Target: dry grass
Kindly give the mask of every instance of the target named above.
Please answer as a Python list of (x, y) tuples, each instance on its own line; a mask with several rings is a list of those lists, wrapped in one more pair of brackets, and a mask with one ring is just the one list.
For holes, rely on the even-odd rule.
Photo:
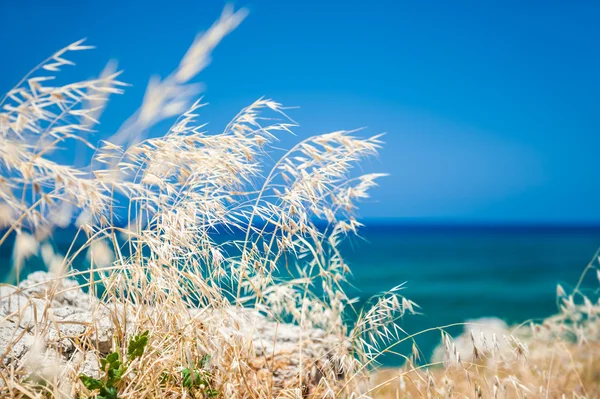
[(433, 366), (426, 372), (410, 371), (410, 369), (385, 369), (376, 373), (372, 380), (373, 389), (371, 396), (385, 399), (430, 397), (453, 398), (577, 398), (600, 398), (600, 363), (599, 359), (600, 345), (596, 342), (583, 346), (558, 341), (548, 346), (529, 348), (540, 355), (533, 359), (527, 359), (503, 365), (495, 365), (489, 361), (464, 362), (462, 367)]
[[(353, 303), (342, 290), (349, 271), (337, 249), (340, 242), (360, 226), (353, 216), (357, 201), (367, 197), (379, 174), (351, 175), (354, 166), (366, 157), (375, 156), (380, 143), (378, 136), (363, 138), (345, 130), (306, 138), (280, 157), (270, 169), (265, 170), (278, 134), (288, 134), (295, 125), (277, 102), (261, 98), (243, 110), (219, 133), (209, 134), (197, 120), (197, 111), (205, 105), (199, 101), (191, 102), (196, 87), (189, 82), (208, 64), (212, 48), (244, 18), (246, 12), (227, 10), (208, 32), (196, 39), (176, 70), (167, 79), (150, 83), (141, 107), (112, 138), (94, 145), (86, 139), (111, 94), (121, 94), (123, 85), (110, 65), (99, 78), (58, 87), (51, 86), (55, 73), (72, 63), (67, 59), (72, 52), (88, 49), (81, 41), (69, 46), (44, 61), (3, 98), (0, 119), (0, 145), (2, 224), (10, 227), (0, 241), (16, 233), (13, 262), (17, 279), (25, 261), (40, 252), (49, 269), (57, 275), (56, 288), (62, 278), (83, 275), (72, 267), (77, 256), (85, 253), (91, 268), (83, 273), (85, 287), (92, 294), (102, 292), (102, 302), (95, 306), (92, 320), (110, 320), (116, 326), (114, 350), (135, 334), (148, 329), (150, 340), (144, 356), (135, 360), (138, 373), (130, 373), (119, 382), (119, 397), (180, 397), (189, 393), (177, 376), (184, 367), (192, 366), (209, 353), (211, 382), (222, 397), (250, 397), (297, 396), (311, 391), (336, 395), (341, 375), (354, 375), (368, 340), (365, 333), (377, 333), (390, 319), (412, 305), (395, 291), (389, 293), (351, 330), (343, 323), (343, 314)], [(257, 376), (252, 338), (255, 326), (242, 330), (248, 313), (243, 307), (274, 320), (285, 320), (307, 331), (317, 328), (338, 339), (325, 360), (305, 358), (301, 339), (296, 376), (282, 384), (266, 384)], [(19, 397), (39, 395), (39, 378), (44, 380), (42, 391), (60, 397), (95, 394), (83, 387), (76, 373), (56, 368), (52, 376), (40, 375), (32, 382), (32, 371), (26, 362), (11, 362), (3, 353), (2, 394)], [(54, 162), (52, 156), (67, 141), (79, 141), (95, 150), (90, 166), (82, 169)], [(74, 222), (79, 228), (77, 235), (86, 237), (84, 245), (73, 245), (66, 255), (55, 253), (51, 244), (53, 228)], [(157, 122), (181, 113), (167, 133), (155, 139), (142, 138)], [(52, 314), (46, 305), (36, 319), (35, 336), (43, 337), (52, 327)], [(78, 342), (80, 352), (102, 356), (102, 351), (83, 336)], [(223, 230), (242, 233), (243, 238), (216, 242), (215, 237)], [(308, 376), (318, 363), (321, 376), (316, 387), (306, 387)], [(22, 337), (14, 337), (7, 353)], [(55, 288), (45, 300), (59, 294)], [(326, 225), (318, 229), (314, 221)], [(173, 376), (165, 382), (162, 375)]]
[[(419, 362), (418, 356), (411, 355), (404, 366), (398, 369), (382, 369), (374, 373), (368, 388), (371, 395), (378, 398), (418, 398), (423, 397), (464, 398), (600, 398), (600, 302), (597, 289), (591, 292), (585, 292), (580, 288), (586, 273), (596, 272), (599, 282), (598, 264), (599, 260), (597, 252), (572, 292), (568, 293), (559, 285), (557, 289), (557, 301), (560, 311), (555, 315), (539, 322), (528, 322), (511, 328), (496, 320), (483, 319), (464, 323), (464, 333), (454, 340), (443, 330), (449, 326), (433, 329), (442, 336), (442, 342), (435, 352), (431, 363)], [(429, 333), (433, 331), (424, 331), (417, 334)]]
[[(209, 63), (211, 50), (245, 18), (245, 12), (226, 9), (220, 19), (203, 35), (197, 38), (174, 72), (164, 80), (150, 82), (140, 109), (128, 119), (114, 136), (96, 145), (87, 140), (111, 95), (121, 94), (124, 86), (111, 63), (98, 78), (56, 87), (51, 85), (56, 73), (68, 66), (71, 53), (89, 48), (78, 41), (42, 62), (0, 101), (0, 225), (8, 229), (0, 239), (1, 246), (11, 234), (17, 235), (12, 259), (17, 279), (27, 259), (38, 253), (56, 277), (54, 288), (43, 298), (28, 297), (28, 304), (42, 302), (42, 310), (29, 332), (40, 338), (52, 331), (53, 315), (48, 306), (56, 296), (79, 287), (60, 288), (63, 277), (85, 278), (81, 286), (90, 292), (93, 308), (85, 332), (75, 340), (78, 353), (100, 357), (111, 349), (92, 344), (104, 321), (115, 325), (112, 350), (121, 350), (122, 361), (131, 361), (131, 369), (117, 384), (119, 398), (207, 397), (207, 391), (187, 388), (181, 377), (182, 369), (191, 369), (210, 354), (210, 385), (222, 398), (366, 397), (392, 389), (398, 377), (380, 387), (368, 381), (382, 353), (391, 353), (397, 342), (412, 340), (394, 323), (407, 312), (414, 313), (418, 306), (401, 295), (401, 285), (373, 299), (350, 326), (345, 321), (355, 302), (343, 292), (350, 271), (338, 251), (339, 243), (361, 226), (354, 216), (357, 204), (375, 184), (378, 174), (357, 175), (355, 166), (367, 157), (375, 156), (381, 144), (378, 136), (364, 138), (354, 132), (340, 131), (306, 138), (271, 164), (279, 134), (289, 134), (295, 125), (279, 102), (261, 98), (238, 113), (222, 132), (208, 134), (197, 120), (202, 103), (193, 99), (198, 90), (191, 80)], [(502, 358), (493, 347), (479, 347), (479, 367), (458, 358), (450, 338), (445, 336), (447, 370), (418, 368), (416, 354), (407, 355), (403, 382), (407, 387), (400, 396), (473, 396), (474, 385), (488, 392), (513, 392), (530, 397), (531, 389), (545, 386), (545, 393), (575, 387), (580, 378), (584, 396), (594, 397), (592, 368), (573, 344), (563, 344), (563, 338), (573, 334), (591, 349), (597, 348), (597, 304), (577, 303), (579, 291), (570, 296), (563, 295), (564, 313), (549, 322), (551, 334), (530, 342), (552, 342), (552, 358), (538, 361), (516, 330), (505, 338), (516, 357)], [(93, 397), (97, 392), (84, 387), (75, 368), (58, 363), (42, 372), (27, 361), (10, 361), (9, 354), (23, 336), (12, 336), (6, 352), (0, 355), (0, 394), (4, 397)], [(288, 358), (256, 357), (252, 336), (259, 321), (252, 314), (296, 325), (300, 336), (316, 329), (335, 340), (325, 357), (308, 356), (302, 338)], [(86, 169), (57, 163), (53, 156), (67, 142), (79, 141), (95, 150)], [(74, 244), (65, 255), (54, 252), (51, 231), (74, 222), (78, 228), (77, 237), (85, 237), (83, 245)], [(141, 357), (130, 358), (124, 348), (130, 337), (149, 330), (149, 344)], [(158, 138), (144, 138), (158, 122), (177, 116), (170, 129)], [(86, 254), (90, 270), (78, 271), (73, 268), (76, 257)], [(283, 382), (273, 376), (291, 364), (295, 372)], [(241, 239), (216, 240), (224, 230), (241, 234)], [(498, 367), (490, 375), (484, 366), (492, 358)], [(14, 324), (17, 311), (0, 321)], [(554, 388), (557, 377), (568, 380)], [(45, 347), (29, 349), (43, 355)], [(571, 353), (572, 363), (566, 362), (564, 354)]]

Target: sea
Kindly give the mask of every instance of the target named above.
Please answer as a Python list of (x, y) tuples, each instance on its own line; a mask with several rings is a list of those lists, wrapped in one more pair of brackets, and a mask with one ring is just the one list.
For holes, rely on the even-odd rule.
[[(594, 260), (595, 253), (600, 246), (600, 227), (586, 226), (432, 225), (382, 223), (371, 223), (361, 231), (360, 238), (347, 239), (342, 246), (342, 253), (352, 272), (348, 290), (353, 297), (358, 297), (357, 310), (367, 302), (369, 298), (403, 283), (401, 294), (419, 305), (417, 315), (405, 315), (399, 322), (399, 326), (408, 334), (446, 325), (475, 319), (492, 317), (501, 319), (511, 325), (544, 318), (557, 312), (556, 289), (560, 283), (567, 291), (575, 286), (587, 264)], [(440, 331), (435, 331), (417, 336), (416, 341), (423, 358), (428, 358), (440, 340)], [(0, 248), (0, 276), (10, 276), (10, 241)], [(594, 296), (599, 286), (595, 271), (583, 278), (583, 287)], [(43, 267), (41, 262), (26, 265), (24, 274)], [(68, 245), (68, 240), (61, 241), (59, 236), (56, 240), (58, 248)], [(459, 334), (463, 327), (448, 328), (451, 334)], [(393, 364), (397, 362), (388, 356), (383, 363)], [(404, 352), (410, 351), (410, 346), (405, 346), (396, 350)]]
[[(567, 292), (575, 286), (587, 265), (592, 261), (597, 266), (596, 252), (600, 246), (600, 227), (580, 226), (434, 225), (406, 225), (383, 224), (368, 226), (362, 233), (363, 240), (356, 240), (344, 248), (345, 258), (352, 268), (355, 291), (364, 299), (404, 282), (402, 294), (419, 305), (418, 315), (405, 315), (398, 324), (410, 335), (431, 328), (483, 318), (498, 318), (511, 325), (542, 319), (556, 313), (558, 309), (556, 297), (557, 284), (561, 284)], [(429, 358), (433, 350), (440, 342), (440, 331), (433, 331), (415, 338), (423, 358)], [(582, 286), (590, 296), (595, 297), (600, 286), (596, 272), (586, 273)], [(464, 326), (446, 329), (454, 336), (464, 331)], [(405, 345), (401, 352), (405, 353), (411, 349)]]

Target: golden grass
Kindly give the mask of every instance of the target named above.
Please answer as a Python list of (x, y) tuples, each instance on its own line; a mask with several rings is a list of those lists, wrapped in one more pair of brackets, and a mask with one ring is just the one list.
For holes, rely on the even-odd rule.
[(375, 373), (372, 378), (372, 397), (386, 399), (434, 397), (447, 398), (517, 398), (521, 397), (534, 398), (600, 398), (600, 344), (596, 342), (582, 345), (558, 341), (548, 345), (538, 346), (534, 344), (529, 350), (536, 355), (532, 358), (525, 359), (506, 365), (496, 365), (485, 360), (473, 363), (465, 362), (462, 367), (452, 366), (433, 366), (425, 370), (395, 369), (383, 369)]
[[(40, 297), (31, 286), (10, 291), (5, 300), (20, 299), (24, 306), (3, 316), (2, 324), (16, 330), (1, 357), (2, 393), (19, 398), (47, 393), (57, 397), (96, 396), (96, 385), (83, 386), (72, 356), (59, 345), (50, 348), (47, 338), (57, 327), (51, 306), (61, 291), (63, 278), (86, 278), (81, 287), (90, 291), (90, 311), (84, 332), (66, 338), (77, 345), (76, 353), (99, 359), (107, 355), (94, 339), (107, 321), (114, 335), (113, 348), (130, 371), (110, 385), (120, 397), (177, 397), (193, 394), (180, 375), (186, 369), (193, 369), (204, 356), (211, 355), (210, 382), (221, 397), (265, 397), (293, 395), (315, 389), (333, 394), (341, 375), (353, 374), (366, 331), (375, 332), (396, 315), (412, 310), (411, 303), (394, 290), (381, 298), (368, 316), (350, 330), (343, 322), (343, 314), (353, 303), (342, 290), (349, 271), (338, 250), (339, 243), (361, 225), (354, 217), (357, 202), (367, 197), (379, 174), (360, 175), (352, 171), (364, 158), (375, 155), (380, 145), (379, 136), (362, 138), (344, 130), (305, 138), (271, 164), (278, 134), (288, 134), (295, 125), (278, 102), (262, 98), (240, 111), (221, 132), (209, 134), (197, 120), (198, 110), (206, 104), (192, 100), (197, 87), (190, 81), (208, 64), (213, 47), (243, 20), (247, 12), (228, 9), (204, 35), (198, 36), (174, 72), (163, 80), (151, 80), (141, 107), (115, 135), (94, 145), (87, 138), (111, 95), (124, 92), (113, 65), (107, 66), (99, 78), (53, 87), (54, 74), (73, 63), (67, 59), (74, 52), (88, 49), (81, 40), (59, 51), (40, 64), (1, 99), (0, 146), (2, 225), (10, 227), (0, 239), (0, 246), (12, 233), (17, 235), (12, 259), (17, 280), (27, 259), (39, 253), (56, 278)], [(263, 320), (285, 321), (299, 327), (298, 344), (293, 355), (297, 371), (285, 380), (265, 385), (253, 373), (257, 363), (254, 334)], [(59, 362), (50, 375), (33, 371), (27, 361), (14, 357), (14, 349), (30, 335), (42, 357), (67, 357), (66, 365)], [(95, 150), (87, 168), (57, 163), (53, 156), (67, 142), (80, 142)], [(55, 253), (51, 231), (74, 221), (79, 230), (76, 238), (85, 237), (82, 245), (74, 243), (66, 254)], [(317, 330), (337, 339), (323, 359), (307, 354), (303, 337)], [(143, 331), (149, 331), (148, 349), (131, 363), (123, 348), (131, 337)], [(158, 122), (179, 115), (167, 132), (157, 138), (144, 138)], [(74, 260), (85, 254), (90, 269), (82, 272), (73, 269)], [(235, 231), (243, 237), (217, 242), (218, 231)], [(23, 326), (23, 315), (34, 310), (35, 325)], [(318, 365), (318, 387), (308, 387)], [(272, 360), (267, 368), (273, 375), (277, 366)], [(100, 302), (93, 299), (101, 291)]]
[[(112, 63), (95, 79), (52, 87), (54, 76), (70, 64), (71, 53), (88, 49), (81, 41), (62, 49), (37, 66), (0, 101), (0, 226), (6, 227), (0, 246), (12, 235), (17, 235), (12, 259), (16, 278), (29, 257), (39, 255), (55, 277), (41, 292), (34, 286), (11, 288), (1, 301), (20, 300), (22, 305), (3, 314), (0, 325), (14, 330), (0, 358), (0, 394), (4, 397), (93, 397), (102, 392), (92, 384), (83, 385), (79, 363), (88, 356), (96, 362), (114, 350), (128, 370), (111, 385), (115, 398), (168, 398), (217, 396), (223, 398), (371, 397), (393, 393), (397, 378), (377, 388), (392, 372), (379, 373), (374, 386), (370, 376), (382, 354), (391, 353), (398, 342), (412, 341), (395, 322), (406, 313), (414, 313), (418, 305), (401, 295), (401, 285), (371, 299), (364, 309), (356, 310), (344, 290), (350, 271), (339, 251), (339, 243), (361, 227), (355, 216), (358, 203), (366, 198), (381, 174), (359, 174), (356, 167), (363, 159), (377, 155), (381, 137), (365, 137), (355, 132), (339, 131), (306, 138), (276, 159), (278, 134), (288, 134), (296, 125), (279, 102), (261, 98), (239, 112), (222, 131), (209, 134), (197, 119), (201, 104), (192, 80), (209, 63), (211, 50), (244, 19), (246, 12), (228, 9), (205, 34), (197, 37), (177, 68), (165, 79), (151, 81), (141, 106), (112, 137), (94, 144), (88, 139), (111, 95), (122, 94), (125, 86)], [(477, 368), (466, 361), (449, 336), (444, 334), (446, 371), (423, 367), (405, 372), (406, 396), (477, 397), (476, 386), (487, 393), (526, 396), (572, 389), (574, 395), (594, 397), (595, 360), (583, 356), (596, 353), (598, 334), (598, 306), (576, 288), (570, 295), (560, 291), (561, 311), (529, 336), (516, 331), (477, 345)], [(72, 322), (80, 331), (64, 337), (52, 305), (58, 298), (81, 288), (88, 290), (89, 303), (79, 310), (88, 319)], [(296, 337), (287, 352), (258, 354), (256, 332), (266, 325), (295, 325)], [(66, 143), (79, 142), (95, 150), (86, 168), (58, 163), (54, 155)], [(75, 222), (78, 238), (66, 254), (54, 251), (52, 230)], [(143, 353), (135, 358), (127, 351), (127, 342), (147, 330), (149, 340)], [(157, 138), (148, 134), (161, 120), (177, 117), (169, 129)], [(186, 383), (185, 371), (198, 369), (207, 380), (197, 384)], [(33, 360), (18, 357), (17, 350), (27, 336), (33, 343), (28, 348)], [(80, 272), (72, 266), (84, 255), (90, 267)], [(242, 238), (217, 239), (222, 231), (238, 232)], [(316, 341), (326, 342), (325, 353), (310, 352)], [(410, 364), (417, 364), (417, 352), (401, 355)], [(100, 346), (98, 335), (108, 331), (113, 335)], [(66, 278), (80, 278), (81, 284), (64, 286)], [(479, 356), (498, 366), (490, 373)], [(34, 309), (34, 322), (24, 327), (24, 320)], [(499, 340), (510, 349), (511, 357), (500, 351)], [(346, 314), (355, 313), (356, 323), (346, 324)], [(566, 353), (572, 354), (573, 370), (569, 370)], [(582, 348), (560, 343), (577, 340)], [(538, 359), (537, 343), (545, 357)], [(211, 363), (199, 367), (209, 355)]]

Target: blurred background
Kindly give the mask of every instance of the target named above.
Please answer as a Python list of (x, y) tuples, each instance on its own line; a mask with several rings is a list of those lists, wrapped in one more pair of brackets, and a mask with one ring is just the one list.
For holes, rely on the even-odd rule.
[[(300, 124), (295, 136), (282, 137), (280, 147), (287, 148), (308, 135), (343, 129), (365, 128), (364, 134), (387, 133), (380, 157), (364, 166), (366, 170), (390, 173), (362, 206), (358, 217), (367, 225), (359, 238), (346, 243), (346, 260), (353, 266), (355, 291), (362, 299), (406, 281), (405, 295), (419, 304), (423, 315), (405, 318), (402, 326), (411, 331), (481, 317), (497, 317), (514, 324), (556, 312), (556, 283), (573, 286), (600, 244), (600, 187), (597, 183), (597, 154), (600, 147), (600, 2), (443, 2), (340, 2), (295, 1), (287, 2), (256, 0), (233, 5), (248, 7), (250, 15), (214, 52), (212, 64), (202, 74), (205, 101), (211, 105), (200, 112), (210, 131), (217, 132), (242, 108), (263, 95), (292, 107), (287, 113)], [(0, 64), (0, 93), (10, 90), (26, 72), (58, 49), (85, 36), (97, 49), (76, 55), (77, 64), (61, 74), (69, 81), (97, 76), (109, 59), (116, 59), (124, 81), (131, 84), (124, 96), (114, 96), (104, 114), (96, 138), (108, 138), (139, 105), (150, 75), (166, 76), (174, 69), (199, 31), (207, 29), (225, 6), (220, 1), (131, 2), (0, 1), (0, 34), (3, 58)], [(1, 249), (0, 272), (8, 272), (11, 247), (5, 244)], [(426, 353), (440, 337), (436, 335), (421, 342)], [(598, 285), (592, 274), (583, 284)]]

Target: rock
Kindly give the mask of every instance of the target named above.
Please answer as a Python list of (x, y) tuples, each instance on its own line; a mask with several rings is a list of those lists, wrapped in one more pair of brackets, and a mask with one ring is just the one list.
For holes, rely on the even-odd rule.
[(61, 375), (66, 366), (67, 361), (59, 352), (54, 349), (45, 347), (44, 343), (41, 340), (33, 343), (33, 345), (22, 359), (23, 365), (27, 371), (33, 375), (47, 379), (51, 379)]
[(33, 344), (34, 339), (32, 334), (29, 333), (18, 325), (10, 321), (7, 320), (0, 323), (0, 357), (4, 356), (4, 363), (8, 364), (14, 361), (22, 358)]
[[(457, 337), (453, 341), (456, 352), (460, 354), (460, 358), (469, 362), (475, 362), (475, 354), (474, 347), (477, 347), (480, 353), (485, 350), (489, 350), (493, 349), (497, 351), (501, 354), (511, 354), (512, 348), (505, 337), (510, 335), (509, 328), (507, 324), (502, 320), (494, 317), (488, 317), (471, 320), (467, 320), (464, 326), (463, 333)], [(445, 353), (447, 352), (443, 342), (436, 347), (432, 356), (432, 362), (437, 362), (447, 360), (454, 361), (457, 355)]]
[(91, 318), (91, 313), (87, 312), (69, 314), (63, 317), (60, 315), (55, 314), (60, 313), (65, 309), (57, 309), (53, 316), (54, 321), (50, 324), (45, 337), (49, 345), (58, 349), (63, 353), (68, 354), (72, 353), (75, 349), (74, 341), (83, 336), (88, 328), (89, 321)]
[[(75, 280), (58, 279), (51, 273), (37, 272), (32, 274), (17, 287), (0, 286), (0, 320), (5, 319), (0, 326), (0, 352), (8, 351), (5, 362), (16, 362), (25, 366), (30, 372), (45, 375), (68, 372), (71, 376), (83, 374), (96, 378), (100, 377), (99, 356), (109, 353), (112, 349), (113, 337), (115, 332), (114, 315), (109, 306), (83, 292)], [(303, 329), (294, 324), (278, 323), (267, 318), (254, 309), (230, 308), (224, 310), (190, 309), (186, 316), (195, 320), (197, 326), (218, 328), (221, 336), (229, 336), (231, 340), (246, 340), (249, 336), (253, 340), (248, 346), (251, 367), (258, 378), (269, 377), (274, 387), (280, 389), (297, 382), (302, 369), (302, 380), (315, 387), (324, 371), (342, 374), (331, 353), (347, 351), (344, 341), (319, 329)], [(147, 316), (151, 317), (162, 313), (156, 308), (149, 307)], [(132, 313), (124, 320), (135, 320)], [(85, 347), (98, 349), (86, 352)], [(37, 340), (33, 331), (41, 335)], [(133, 330), (126, 324), (125, 331)]]
[(92, 352), (87, 352), (84, 356), (84, 354), (80, 352), (76, 352), (70, 360), (70, 365), (73, 369), (76, 375), (80, 375), (83, 374), (95, 378), (100, 378), (101, 376), (98, 357)]
[[(104, 354), (108, 353), (112, 350), (113, 338), (115, 331), (115, 326), (114, 326), (110, 311), (105, 305), (98, 305), (100, 306), (94, 314), (94, 319), (90, 318), (88, 319), (94, 326), (92, 339), (93, 341), (93, 345), (97, 348), (99, 352)], [(124, 327), (127, 329), (128, 326)]]
[(23, 328), (32, 328), (37, 325), (39, 321), (41, 321), (46, 308), (44, 301), (26, 296), (22, 294), (17, 290), (16, 290), (7, 295), (0, 297), (0, 315), (17, 324)]
[[(75, 280), (58, 279), (52, 273), (36, 272), (30, 275), (16, 287), (0, 286), (0, 320), (4, 320), (0, 325), (0, 356), (6, 351), (5, 364), (14, 361), (24, 364), (29, 371), (36, 373), (46, 373), (57, 367), (50, 366), (46, 369), (44, 364), (65, 364), (77, 349), (77, 345), (81, 345), (82, 337), (89, 335), (91, 339), (90, 343), (109, 352), (112, 338), (112, 326), (102, 325), (103, 332), (95, 334), (91, 333), (94, 328), (91, 309), (100, 302), (82, 291)], [(41, 334), (38, 345), (34, 333)], [(95, 342), (93, 336), (103, 337)], [(40, 345), (43, 349), (35, 348)]]
[(88, 309), (97, 302), (96, 299), (85, 293), (81, 290), (77, 281), (70, 279), (62, 279), (49, 272), (38, 271), (31, 274), (23, 281), (18, 285), (19, 289), (28, 295), (36, 298), (45, 299), (52, 297), (53, 307), (70, 306), (75, 308)]
[(262, 316), (252, 309), (245, 309), (239, 329), (240, 335), (245, 336), (252, 331), (252, 341), (254, 352), (250, 365), (261, 379), (270, 378), (275, 392), (298, 383), (300, 375), (300, 367), (302, 363), (302, 379), (308, 391), (319, 384), (320, 379), (325, 371), (341, 376), (342, 370), (334, 359), (334, 353), (340, 353), (349, 351), (349, 344), (335, 335), (328, 335), (323, 330), (315, 328), (309, 329), (303, 329), (298, 325), (286, 323), (279, 323)]

